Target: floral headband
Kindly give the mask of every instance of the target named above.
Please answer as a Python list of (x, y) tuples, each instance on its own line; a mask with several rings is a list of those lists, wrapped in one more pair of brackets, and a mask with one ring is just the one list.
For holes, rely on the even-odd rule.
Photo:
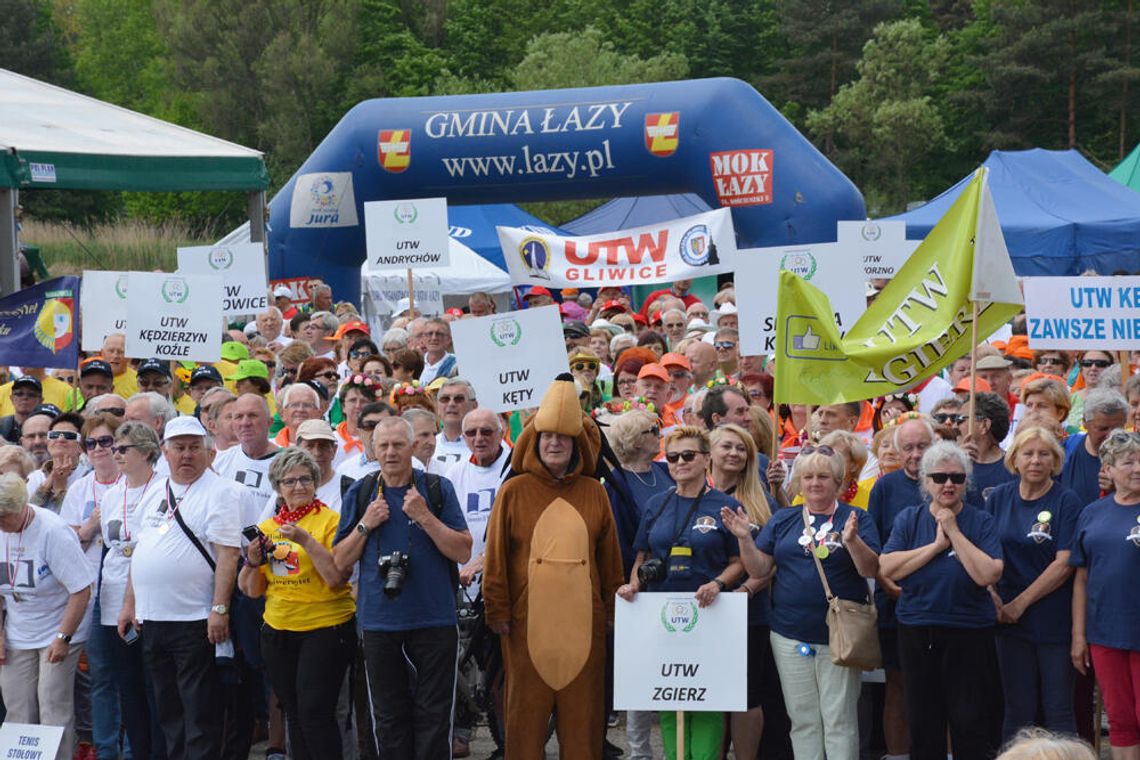
[(396, 385), (392, 390), (390, 396), (390, 402), (394, 404), (398, 396), (404, 396), (427, 395), (427, 390), (426, 386), (421, 385), (420, 381), (414, 379), (407, 382), (402, 382)]
[(375, 398), (382, 392), (382, 388), (381, 383), (375, 380), (370, 376), (358, 373), (351, 376), (345, 381), (344, 385), (350, 388), (355, 388), (368, 396)]
[(918, 394), (911, 392), (903, 392), (905, 393), (889, 394), (884, 395), (880, 403), (880, 408), (890, 402), (896, 400), (905, 402), (912, 408), (918, 404)]
[[(718, 386), (725, 386), (736, 387), (740, 385), (739, 381), (735, 377), (729, 376), (718, 375), (708, 381), (704, 385), (704, 389), (712, 389)], [(693, 386), (690, 390), (690, 392), (697, 390), (696, 386)]]
[(642, 396), (629, 400), (615, 399), (605, 403), (591, 411), (591, 416), (596, 419), (599, 415), (606, 414), (618, 415), (636, 409), (651, 412), (649, 413), (658, 414), (656, 407), (654, 403)]
[(912, 411), (903, 413), (887, 422), (885, 427), (889, 427), (901, 425), (905, 422), (913, 420), (923, 420), (930, 421), (927, 415), (920, 412)]

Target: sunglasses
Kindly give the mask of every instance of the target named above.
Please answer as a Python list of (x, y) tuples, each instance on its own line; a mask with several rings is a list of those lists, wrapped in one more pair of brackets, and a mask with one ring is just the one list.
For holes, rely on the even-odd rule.
[(454, 403), (461, 404), (468, 402), (466, 396), (462, 395), (442, 395), (438, 397), (438, 402), (442, 404)]
[(487, 427), (482, 428), (474, 428), (462, 431), (465, 438), (475, 438), (480, 435), (486, 437), (490, 437), (494, 435), (496, 431), (494, 429)]
[(313, 377), (317, 378), (321, 378), (334, 381), (339, 380), (339, 376), (336, 372), (330, 371), (326, 371), (328, 372), (319, 373)]
[(1103, 369), (1112, 365), (1112, 362), (1108, 360), (1082, 359), (1079, 365), (1083, 368), (1090, 368), (1094, 367)]
[(686, 450), (679, 452), (669, 452), (665, 454), (666, 459), (671, 465), (681, 461), (688, 463), (692, 462), (699, 455), (705, 454), (706, 452), (695, 450)]
[(1061, 358), (1057, 357), (1042, 357), (1037, 361), (1038, 365), (1053, 365), (1062, 366), (1063, 362)]
[(379, 420), (368, 420), (360, 423), (359, 428), (364, 431), (370, 431), (375, 429), (379, 425)]
[(291, 488), (298, 485), (304, 487), (308, 487), (313, 485), (315, 481), (311, 476), (299, 476), (301, 477), (286, 478), (279, 481), (279, 486), (286, 488)]
[(956, 424), (962, 424), (968, 420), (968, 415), (941, 413), (933, 414), (932, 416), (935, 421), (943, 425), (951, 423)]
[(737, 344), (733, 341), (718, 341), (713, 343), (714, 349), (721, 350), (729, 350), (735, 348)]
[(125, 416), (125, 409), (123, 408), (111, 407), (109, 408), (98, 409), (97, 413), (106, 414), (110, 414), (120, 418)]
[(297, 368), (281, 367), (277, 370), (277, 375), (280, 377), (294, 377), (297, 373)]
[(966, 474), (961, 472), (953, 473), (938, 472), (936, 473), (931, 473), (927, 476), (936, 484), (941, 485), (945, 484), (948, 480), (955, 485), (961, 485), (965, 483), (967, 478)]
[(597, 371), (599, 366), (597, 362), (576, 362), (571, 366), (571, 370), (580, 372), (585, 371)]
[(52, 430), (48, 432), (47, 436), (49, 440), (61, 440), (78, 441), (81, 435), (77, 432), (62, 430)]
[(121, 444), (112, 447), (112, 453), (118, 455), (124, 455), (128, 450), (136, 448), (136, 445), (132, 444)]
[(363, 358), (368, 356), (372, 356), (374, 352), (364, 349), (366, 350), (360, 350), (350, 351), (349, 354), (350, 358)]
[(801, 456), (806, 456), (815, 453), (819, 453), (829, 457), (834, 456), (836, 452), (831, 446), (825, 445), (806, 445), (801, 448), (800, 453)]
[(88, 438), (83, 441), (84, 449), (91, 452), (97, 448), (102, 448), (107, 449), (113, 447), (114, 443), (114, 438), (110, 435), (105, 435), (94, 438)]

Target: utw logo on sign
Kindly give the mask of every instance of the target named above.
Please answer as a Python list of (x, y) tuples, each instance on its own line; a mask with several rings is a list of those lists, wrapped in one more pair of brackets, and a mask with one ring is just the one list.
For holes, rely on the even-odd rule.
[(645, 141), (646, 147), (651, 154), (660, 157), (668, 157), (674, 154), (679, 144), (679, 112), (647, 114), (645, 118)]
[(710, 154), (710, 166), (715, 189), (721, 206), (729, 207), (768, 204), (772, 202), (772, 177), (773, 151), (769, 149), (748, 149), (742, 150), (715, 152)]

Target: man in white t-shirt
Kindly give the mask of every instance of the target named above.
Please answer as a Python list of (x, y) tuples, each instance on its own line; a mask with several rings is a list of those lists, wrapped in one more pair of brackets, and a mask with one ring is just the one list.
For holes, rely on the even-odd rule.
[(297, 428), (297, 446), (310, 454), (317, 463), (320, 473), (319, 483), (316, 490), (316, 497), (329, 508), (339, 513), (341, 506), (341, 497), (340, 482), (335, 476), (333, 465), (339, 441), (331, 426), (323, 419), (305, 421)]
[(478, 406), (474, 389), (467, 381), (460, 378), (452, 378), (445, 381), (438, 392), (436, 401), (437, 413), (442, 423), (440, 432), (437, 436), (434, 458), (443, 467), (443, 471), (455, 463), (467, 457), (470, 453), (461, 433), (464, 416)]
[(371, 440), (373, 431), (382, 419), (394, 416), (394, 410), (385, 402), (372, 402), (361, 409), (358, 420), (358, 428), (363, 449), (362, 453), (352, 455), (341, 462), (335, 469), (336, 476), (341, 482), (341, 492), (345, 492), (352, 483), (370, 473), (379, 470), (380, 466), (373, 453)]
[(167, 424), (162, 448), (172, 471), (140, 501), (141, 527), (133, 556), (130, 578), (118, 622), (119, 636), (126, 636), (130, 626), (141, 628), (144, 665), (154, 685), (158, 719), (163, 733), (168, 756), (198, 760), (214, 759), (221, 755), (223, 728), (223, 688), (215, 658), (225, 644), (231, 657), (229, 614), (239, 555), (242, 503), (249, 498), (245, 488), (210, 471), (211, 442), (200, 422), (195, 417), (178, 417)]
[[(253, 497), (252, 502), (259, 506), (276, 495), (268, 480), (268, 470), (280, 448), (268, 438), (271, 416), (267, 402), (263, 396), (247, 392), (231, 404), (231, 425), (238, 444), (216, 455), (212, 468), (222, 477), (241, 484), (251, 491)], [(256, 523), (257, 515), (242, 515), (242, 527)]]

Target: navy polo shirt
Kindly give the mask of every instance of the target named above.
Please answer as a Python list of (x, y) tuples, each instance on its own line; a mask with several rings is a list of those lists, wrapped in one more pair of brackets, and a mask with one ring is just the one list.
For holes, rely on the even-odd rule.
[[(357, 601), (357, 617), (362, 631), (398, 631), (457, 625), (456, 590), (453, 586), (451, 573), (454, 563), (440, 552), (429, 535), (403, 515), (403, 503), (409, 487), (383, 487), (383, 496), (389, 508), (390, 517), (368, 536), (360, 559)], [(402, 593), (390, 599), (383, 591), (385, 580), (379, 569), (379, 558), (395, 551), (409, 554), (409, 564)], [(357, 507), (357, 495), (361, 485), (373, 479), (360, 479), (349, 488), (342, 501), (340, 519), (334, 543), (338, 543), (352, 532), (363, 514)], [(449, 529), (466, 532), (467, 527), (451, 482), (445, 478), (440, 478), (443, 505), (436, 515)], [(436, 510), (429, 499), (423, 471), (413, 471), (414, 484), (431, 509)], [(369, 494), (364, 503), (372, 502), (374, 495)]]
[[(987, 589), (974, 583), (951, 547), (899, 582), (902, 592), (896, 610), (898, 622), (910, 626), (940, 626), (952, 628), (982, 628), (992, 626), (996, 623), (996, 610)], [(889, 539), (883, 549), (883, 553), (916, 549), (932, 543), (935, 539), (937, 524), (927, 504), (907, 508), (896, 519)], [(957, 523), (963, 535), (976, 547), (992, 558), (1001, 559), (1003, 555), (993, 519), (989, 513), (965, 503), (957, 516)]]
[(642, 517), (650, 500), (673, 487), (674, 483), (665, 464), (660, 462), (652, 462), (650, 472), (640, 473), (615, 469), (604, 483), (617, 529), (618, 540), (623, 562), (624, 578), (629, 579), (636, 556), (633, 546)]
[[(777, 570), (772, 583), (771, 604), (769, 623), (771, 630), (782, 636), (804, 643), (826, 645), (829, 639), (826, 618), (828, 603), (812, 554), (798, 541), (805, 531), (801, 507), (790, 507), (779, 510), (766, 525), (756, 541), (758, 548), (775, 559)], [(870, 516), (862, 510), (840, 502), (833, 516), (811, 515), (813, 529), (818, 532), (825, 523), (831, 522), (831, 527), (823, 541), (830, 553), (821, 562), (833, 594), (841, 598), (856, 601), (866, 601), (869, 592), (867, 580), (861, 577), (841, 540), (842, 531), (851, 511), (857, 515), (859, 536), (876, 554), (880, 548), (878, 533)]]
[[(993, 517), (1004, 558), (1003, 574), (996, 587), (999, 595), (1006, 604), (1021, 594), (1055, 561), (1057, 552), (1070, 550), (1077, 519), (1081, 506), (1076, 495), (1056, 482), (1042, 497), (1032, 500), (1024, 500), (1019, 493), (1019, 480), (993, 488), (984, 508)], [(1016, 624), (1000, 626), (997, 633), (1016, 636), (1040, 644), (1068, 644), (1071, 637), (1071, 611), (1072, 585), (1071, 580), (1027, 608)]]
[[(883, 476), (873, 485), (869, 498), (867, 511), (874, 523), (884, 545), (889, 540), (895, 519), (905, 508), (924, 503), (919, 481), (910, 478), (900, 469)], [(892, 629), (896, 626), (895, 613), (896, 601), (890, 598), (882, 589), (877, 587), (875, 593), (875, 600), (878, 611), (880, 627)]]
[[(673, 488), (649, 500), (634, 543), (634, 549), (662, 560), (669, 566), (672, 554), (675, 568), (662, 581), (654, 584), (645, 591), (694, 591), (723, 572), (730, 559), (740, 555), (738, 540), (721, 524), (720, 511), (723, 506), (735, 510), (741, 505), (736, 501), (717, 489), (707, 489), (694, 511), (695, 498), (679, 497)], [(683, 547), (681, 554), (673, 554), (673, 546)]]
[(1061, 485), (1076, 494), (1082, 506), (1087, 505), (1101, 498), (1098, 477), (1101, 466), (1099, 457), (1090, 455), (1085, 446), (1086, 433), (1070, 436), (1065, 443), (1066, 459), (1063, 466), (1060, 479)]
[(989, 463), (974, 463), (972, 469), (971, 485), (967, 492), (965, 502), (979, 506), (983, 505), (990, 492), (996, 487), (1002, 484), (1017, 480), (1017, 476), (1005, 468), (1004, 457), (995, 462)]
[(1140, 595), (1136, 587), (1140, 572), (1140, 505), (1121, 506), (1111, 494), (1085, 507), (1078, 518), (1070, 559), (1071, 566), (1088, 568), (1086, 636), (1088, 642), (1111, 648), (1140, 651)]

